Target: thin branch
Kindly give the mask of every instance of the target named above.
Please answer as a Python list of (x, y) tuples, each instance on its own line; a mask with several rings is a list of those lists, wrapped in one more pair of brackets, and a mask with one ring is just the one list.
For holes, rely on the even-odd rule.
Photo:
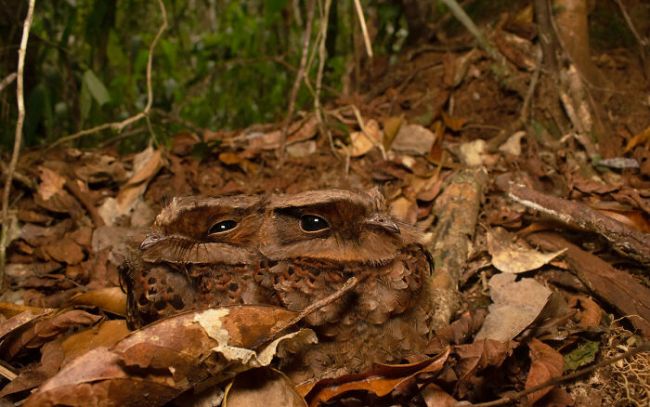
[(107, 123), (66, 136), (59, 139), (48, 147), (48, 150), (61, 144), (78, 139), (87, 135), (96, 133), (107, 129), (111, 129), (120, 133), (126, 127), (148, 116), (151, 110), (153, 102), (152, 70), (154, 51), (160, 38), (168, 26), (168, 21), (167, 12), (164, 5), (163, 0), (158, 0), (158, 2), (163, 20), (162, 24), (159, 29), (149, 47), (148, 58), (146, 70), (147, 94), (147, 102), (143, 111), (122, 121), (118, 122)]
[(16, 93), (18, 114), (15, 135), (13, 152), (7, 172), (3, 194), (2, 211), (2, 230), (0, 238), (0, 291), (2, 290), (5, 268), (6, 256), (6, 249), (8, 242), (10, 225), (9, 214), (9, 203), (12, 181), (19, 156), (22, 141), (24, 120), (25, 118), (24, 93), (23, 85), (24, 83), (24, 67), (26, 51), (35, 5), (35, 0), (29, 0), (27, 15), (25, 19), (20, 46), (18, 53), (18, 65), (16, 73), (17, 89)]
[(329, 18), (331, 5), (331, 0), (325, 0), (325, 3), (323, 13), (321, 17), (321, 24), (319, 50), (319, 63), (316, 81), (316, 89), (314, 99), (314, 106), (315, 112), (319, 125), (319, 129), (322, 136), (326, 136), (329, 142), (331, 150), (336, 157), (340, 157), (339, 156), (335, 148), (331, 132), (327, 127), (324, 121), (320, 98), (322, 87), (322, 83), (324, 68), (327, 56), (326, 44), (327, 36), (327, 30), (329, 22)]
[(297, 96), (302, 81), (306, 73), (307, 59), (315, 10), (315, 0), (309, 0), (307, 7), (307, 21), (305, 30), (303, 36), (303, 45), (301, 58), (299, 68), (291, 91), (287, 115), (283, 124), (278, 154), (278, 159), (279, 165), (283, 165), (288, 129), (294, 113)]
[(14, 72), (5, 77), (1, 82), (0, 80), (0, 91), (1, 93), (4, 89), (6, 87), (12, 83), (16, 78), (17, 77), (17, 73)]
[[(310, 304), (294, 317), (285, 323), (274, 332), (269, 338), (265, 338), (261, 344), (269, 343), (276, 339), (284, 330), (293, 326), (312, 313), (336, 301), (356, 287), (361, 281), (358, 277), (353, 276), (344, 283), (343, 286), (333, 293)], [(258, 345), (254, 348), (258, 348), (262, 345)]]
[(372, 58), (373, 54), (372, 45), (370, 40), (364, 15), (360, 0), (354, 0), (354, 4), (361, 28), (364, 40), (366, 50), (368, 57)]
[(483, 50), (486, 51), (491, 58), (497, 61), (502, 61), (502, 57), (489, 43), (482, 34), (481, 32), (471, 19), (462, 8), (455, 0), (442, 0), (443, 3), (449, 8), (451, 12), (459, 21), (475, 38)]

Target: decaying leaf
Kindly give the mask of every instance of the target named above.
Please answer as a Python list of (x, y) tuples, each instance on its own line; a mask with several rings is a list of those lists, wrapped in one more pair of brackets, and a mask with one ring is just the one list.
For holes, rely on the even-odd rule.
[(26, 328), (21, 330), (15, 337), (6, 339), (2, 344), (2, 353), (9, 359), (13, 358), (25, 349), (35, 349), (40, 347), (45, 343), (51, 340), (61, 333), (66, 331), (71, 328), (76, 327), (92, 325), (103, 318), (81, 310), (63, 310), (53, 314), (43, 314), (37, 319), (32, 320)]
[(404, 121), (404, 115), (394, 116), (386, 118), (382, 122), (384, 133), (384, 148), (388, 151), (391, 147), (392, 143), (398, 132), (401, 126)]
[[(525, 385), (526, 389), (530, 388), (554, 378), (561, 376), (563, 369), (563, 358), (561, 354), (548, 345), (536, 339), (532, 339), (529, 345), (530, 351), (531, 365)], [(528, 395), (528, 401), (532, 404), (539, 400), (551, 391), (553, 387), (550, 386)]]
[(311, 387), (305, 397), (309, 402), (313, 406), (333, 400), (348, 392), (363, 391), (373, 394), (378, 397), (386, 396), (395, 390), (402, 389), (413, 383), (418, 376), (427, 373), (438, 373), (442, 369), (450, 354), (450, 348), (447, 349), (435, 358), (430, 358), (414, 363), (398, 365), (380, 365), (364, 374), (343, 376), (335, 379), (328, 379), (322, 380)]
[(99, 347), (75, 359), (57, 374), (42, 385), (26, 402), (26, 406), (62, 404), (77, 405), (88, 405), (88, 399), (95, 405), (161, 405), (173, 399), (183, 392), (208, 380), (215, 382), (223, 381), (243, 371), (270, 363), (278, 343), (293, 337), (313, 336), (313, 331), (303, 330), (281, 337), (266, 344), (291, 321), (295, 319), (296, 313), (280, 308), (261, 306), (237, 306), (186, 313), (158, 321), (132, 333), (111, 347)]
[(391, 148), (392, 150), (408, 154), (427, 155), (435, 142), (436, 138), (435, 134), (423, 126), (416, 124), (402, 124), (399, 128), (399, 130), (392, 143)]
[(164, 164), (161, 150), (154, 150), (151, 146), (144, 150), (135, 156), (133, 167), (134, 167), (133, 174), (126, 183), (120, 190), (116, 198), (110, 198), (106, 199), (98, 211), (105, 224), (109, 226), (113, 225), (116, 219), (129, 213), (135, 206), (137, 202), (142, 196), (149, 182), (158, 172)]
[(563, 357), (564, 363), (564, 371), (570, 371), (578, 369), (593, 362), (596, 358), (597, 354), (600, 349), (600, 343), (596, 341), (591, 341), (587, 340), (585, 341)]
[(373, 118), (365, 124), (365, 131), (358, 131), (350, 134), (351, 144), (351, 148), (350, 153), (351, 157), (358, 157), (365, 154), (377, 145), (382, 145), (383, 134), (377, 122)]
[(224, 401), (224, 407), (243, 407), (254, 406), (277, 407), (306, 407), (307, 405), (303, 397), (298, 394), (294, 388), (292, 382), (283, 374), (276, 370), (268, 368), (256, 368), (243, 373), (237, 376), (227, 390)]
[(489, 281), (490, 293), (493, 303), (489, 307), (489, 313), (486, 318), (483, 326), (477, 335), (475, 339), (491, 339), (504, 342), (513, 339), (536, 319), (543, 309), (552, 292), (532, 278), (524, 278), (516, 282), (516, 274), (496, 274)]
[(122, 316), (126, 316), (126, 296), (120, 287), (106, 287), (78, 294), (72, 297), (69, 301), (70, 305), (82, 305), (95, 306), (106, 311)]
[(566, 249), (544, 254), (528, 247), (524, 242), (516, 240), (514, 235), (508, 232), (504, 228), (499, 227), (487, 231), (487, 243), (488, 249), (492, 257), (492, 264), (503, 273), (521, 273), (537, 269), (546, 264), (565, 252)]
[(487, 339), (485, 340), (478, 340), (471, 344), (454, 346), (454, 351), (460, 359), (457, 364), (456, 369), (457, 375), (461, 382), (470, 381), (478, 371), (482, 370), (489, 366), (497, 367), (502, 365), (506, 358), (511, 354), (515, 344), (511, 342), (503, 342)]
[(124, 320), (105, 320), (96, 325), (77, 332), (62, 340), (61, 345), (65, 356), (62, 364), (65, 365), (70, 361), (94, 349), (101, 347), (110, 347), (130, 333)]
[(522, 131), (518, 131), (511, 135), (506, 142), (499, 147), (499, 151), (505, 152), (514, 156), (521, 156), (521, 140), (526, 136), (526, 132)]

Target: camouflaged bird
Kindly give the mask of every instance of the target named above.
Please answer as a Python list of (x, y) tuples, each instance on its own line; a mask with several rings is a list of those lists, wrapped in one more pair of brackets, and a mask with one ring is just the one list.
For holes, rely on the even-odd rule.
[(260, 251), (267, 261), (270, 278), (264, 280), (275, 291), (283, 306), (296, 312), (340, 289), (350, 277), (355, 276), (361, 281), (351, 292), (306, 317), (305, 324), (317, 332), (320, 343), (290, 358), (284, 367), (294, 380), (320, 378), (361, 371), (376, 362), (398, 361), (408, 355), (422, 352), (430, 336), (432, 305), (430, 294), (431, 261), (428, 252), (420, 242), (421, 236), (413, 227), (394, 220), (387, 213), (383, 198), (377, 189), (369, 193), (342, 190), (322, 190), (272, 197), (267, 207), (265, 219), (260, 232)]
[(127, 288), (128, 318), (129, 326), (138, 327), (154, 321), (186, 310), (237, 304), (270, 304), (277, 303), (271, 290), (265, 288), (260, 284), (263, 277), (260, 268), (257, 239), (263, 216), (264, 201), (261, 197), (240, 195), (228, 197), (210, 198), (192, 196), (176, 198), (157, 216), (151, 231), (122, 269), (122, 278)]

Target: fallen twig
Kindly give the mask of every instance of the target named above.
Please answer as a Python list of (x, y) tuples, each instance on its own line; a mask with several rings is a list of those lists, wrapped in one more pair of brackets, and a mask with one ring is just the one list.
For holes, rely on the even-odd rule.
[(35, 0), (29, 0), (27, 15), (25, 19), (21, 41), (18, 53), (18, 65), (16, 73), (17, 89), (17, 94), (16, 94), (18, 114), (15, 133), (14, 146), (9, 166), (7, 170), (3, 194), (2, 211), (2, 231), (0, 237), (0, 291), (2, 291), (4, 277), (6, 257), (6, 249), (8, 244), (10, 224), (9, 217), (9, 203), (12, 181), (19, 156), (21, 147), (25, 114), (23, 82), (24, 80), (24, 67), (26, 51), (30, 30), (33, 19)]
[(306, 307), (296, 316), (284, 324), (268, 338), (266, 338), (262, 344), (254, 346), (258, 347), (264, 344), (269, 343), (276, 339), (286, 329), (293, 326), (312, 313), (332, 303), (340, 298), (358, 285), (360, 281), (357, 277), (352, 277), (347, 280), (343, 286), (335, 292), (313, 303)]
[(442, 193), (436, 200), (434, 210), (439, 219), (434, 232), (433, 242), (430, 248), (434, 263), (434, 272), (432, 276), (432, 293), (431, 297), (435, 303), (436, 312), (433, 316), (433, 328), (437, 329), (447, 325), (460, 307), (460, 296), (458, 290), (458, 284), (468, 256), (478, 217), (480, 206), (487, 181), (487, 172), (483, 169), (461, 170), (449, 179)]
[(562, 223), (582, 230), (596, 233), (606, 238), (617, 252), (645, 264), (650, 264), (650, 234), (644, 234), (610, 217), (603, 215), (583, 204), (544, 194), (503, 178), (497, 180), (497, 186), (508, 194), (509, 198), (527, 207), (538, 211)]

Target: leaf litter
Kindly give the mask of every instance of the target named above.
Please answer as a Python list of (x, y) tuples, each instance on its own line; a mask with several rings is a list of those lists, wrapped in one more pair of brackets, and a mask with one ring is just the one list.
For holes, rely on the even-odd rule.
[[(632, 97), (625, 100), (628, 116), (620, 116), (619, 151), (599, 160), (590, 160), (596, 148), (586, 137), (559, 134), (554, 124), (541, 121), (498, 137), (522, 106), (522, 98), (500, 86), (487, 55), (475, 48), (469, 52), (425, 51), (391, 64), (378, 60), (355, 97), (335, 102), (323, 111), (334, 145), (319, 132), (317, 115), (306, 113), (289, 125), (285, 165), (278, 170), (275, 152), (281, 141), (280, 124), (265, 124), (234, 131), (180, 132), (172, 137), (170, 149), (149, 147), (133, 156), (120, 156), (110, 147), (93, 152), (64, 147), (42, 155), (37, 151), (23, 153), (17, 171), (32, 183), (21, 184), (12, 199), (18, 222), (13, 225), (5, 274), (9, 287), (0, 304), (0, 351), (4, 373), (2, 398), (27, 405), (159, 405), (190, 402), (232, 405), (453, 405), (458, 401), (479, 402), (493, 400), (515, 390), (520, 392), (643, 345), (650, 335), (649, 285), (643, 244), (627, 244), (649, 232), (650, 199), (648, 146), (650, 119)], [(426, 232), (432, 248), (446, 236), (435, 235), (454, 177), (463, 167), (482, 166), (496, 182), (486, 185), (479, 210), (481, 227), (456, 239), (468, 257), (452, 259), (464, 266), (453, 318), (438, 328), (425, 353), (392, 365), (378, 365), (366, 372), (296, 384), (275, 368), (285, 346), (309, 347), (316, 337), (293, 323), (297, 314), (280, 308), (247, 306), (211, 309), (175, 315), (130, 333), (124, 324), (125, 300), (117, 271), (132, 241), (142, 240), (155, 215), (171, 197), (190, 194), (209, 195), (279, 191), (288, 193), (323, 188), (382, 189), (394, 215)], [(581, 379), (552, 385), (518, 397), (521, 404), (550, 405), (612, 404), (617, 400), (648, 400), (650, 357), (647, 351), (602, 367)], [(499, 31), (494, 39), (500, 51), (525, 78), (537, 69), (531, 41), (514, 33)], [(625, 69), (607, 72), (624, 89), (647, 86), (626, 55)], [(595, 212), (625, 227), (619, 235), (593, 225), (577, 231), (574, 226)], [(559, 199), (546, 208), (530, 191)], [(502, 176), (526, 189), (509, 189), (497, 184)], [(554, 211), (553, 220), (540, 215)]]

